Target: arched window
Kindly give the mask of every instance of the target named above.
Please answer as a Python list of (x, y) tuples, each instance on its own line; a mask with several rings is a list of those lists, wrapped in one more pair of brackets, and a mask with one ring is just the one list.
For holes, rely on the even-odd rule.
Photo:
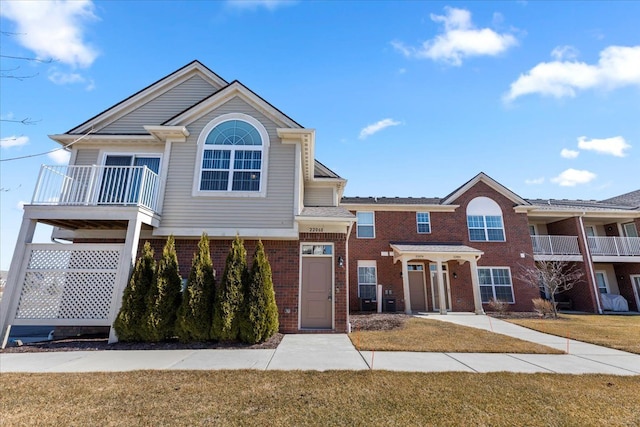
[(505, 236), (502, 215), (502, 211), (499, 205), (491, 199), (486, 197), (476, 197), (467, 204), (467, 219), (470, 241), (505, 241)]
[(243, 114), (229, 114), (218, 118), (205, 127), (198, 142), (201, 146), (200, 171), (198, 190), (201, 194), (213, 192), (238, 193), (258, 193), (263, 192), (267, 148), (269, 140), (266, 131), (262, 125), (254, 119)]

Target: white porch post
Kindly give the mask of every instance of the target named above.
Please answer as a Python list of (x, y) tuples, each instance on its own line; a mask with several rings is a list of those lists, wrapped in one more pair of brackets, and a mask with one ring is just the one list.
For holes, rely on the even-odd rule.
[(447, 296), (443, 278), (442, 260), (436, 260), (437, 271), (437, 283), (439, 291), (439, 311), (441, 315), (447, 315)]
[(142, 222), (139, 214), (134, 218), (129, 220), (127, 230), (125, 242), (121, 257), (111, 306), (110, 321), (109, 343), (114, 343), (118, 341), (113, 325), (121, 307), (123, 294), (128, 281), (132, 266), (135, 265), (138, 248)]
[(481, 298), (478, 277), (477, 264), (477, 260), (478, 259), (474, 258), (470, 260), (471, 275), (473, 296), (474, 298), (475, 313), (479, 315), (485, 314), (484, 310), (483, 310)]
[(402, 266), (403, 288), (404, 295), (405, 305), (405, 314), (412, 314), (411, 306), (409, 286), (408, 266), (408, 262), (406, 258), (401, 258)]
[(24, 215), (16, 243), (6, 282), (2, 300), (0, 304), (0, 339), (2, 339), (2, 344), (1, 348), (5, 348), (10, 330), (11, 324), (14, 318), (19, 296), (18, 291), (23, 285), (18, 283), (23, 269), (23, 262), (26, 255), (26, 246), (32, 242), (36, 227), (37, 221)]

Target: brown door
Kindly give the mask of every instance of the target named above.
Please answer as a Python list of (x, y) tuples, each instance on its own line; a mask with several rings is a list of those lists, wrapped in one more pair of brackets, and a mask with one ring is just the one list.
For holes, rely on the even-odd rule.
[(423, 267), (420, 265), (409, 265), (408, 277), (409, 279), (410, 301), (412, 311), (427, 311), (426, 302), (424, 274)]
[(332, 280), (332, 257), (302, 257), (301, 311), (301, 328), (330, 329), (332, 326), (332, 292), (331, 288)]

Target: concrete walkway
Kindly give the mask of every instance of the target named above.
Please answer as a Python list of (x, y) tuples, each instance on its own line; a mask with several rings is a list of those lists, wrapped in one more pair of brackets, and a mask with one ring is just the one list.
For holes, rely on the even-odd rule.
[[(569, 340), (569, 354), (559, 355), (484, 353), (357, 352), (346, 334), (298, 334), (285, 336), (277, 349), (259, 350), (198, 350), (96, 351), (21, 353), (0, 353), (0, 373), (17, 372), (83, 372), (148, 370), (209, 370), (232, 369), (281, 370), (381, 370), (423, 372), (457, 371), (464, 372), (494, 372), (501, 371), (531, 373), (537, 372), (577, 374), (592, 373), (623, 375), (640, 375), (640, 355), (634, 354)], [(490, 317), (455, 313), (444, 316), (430, 315), (425, 317), (487, 330), (546, 345), (566, 351), (568, 340), (540, 333)]]

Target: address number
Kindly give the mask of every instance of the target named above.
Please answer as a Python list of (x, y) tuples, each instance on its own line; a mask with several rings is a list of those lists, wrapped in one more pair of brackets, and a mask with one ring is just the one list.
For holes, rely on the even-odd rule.
[(310, 227), (309, 230), (309, 232), (317, 232), (319, 233), (324, 231), (325, 230), (321, 227)]

